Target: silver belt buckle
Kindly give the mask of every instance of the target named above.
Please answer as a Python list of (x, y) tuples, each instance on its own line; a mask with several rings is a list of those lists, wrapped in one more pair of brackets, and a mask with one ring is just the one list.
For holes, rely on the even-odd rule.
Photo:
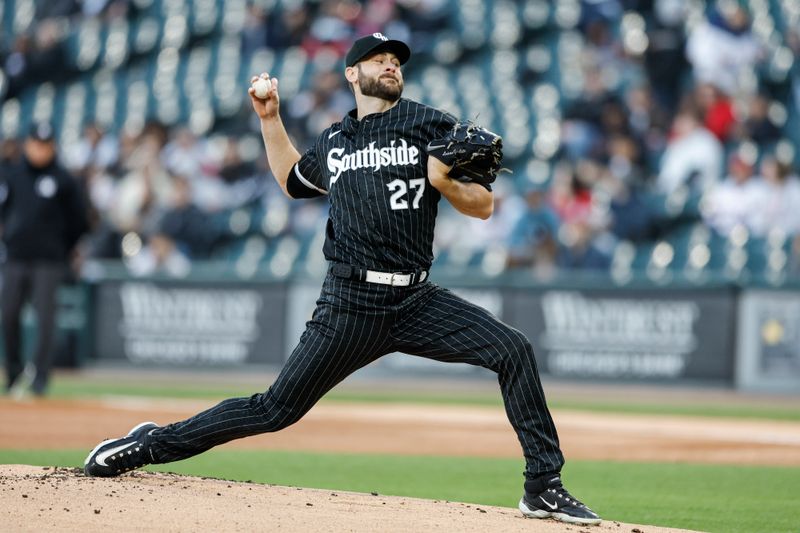
[(391, 286), (395, 286), (395, 276), (399, 275), (398, 273), (392, 272), (390, 278), (390, 284)]

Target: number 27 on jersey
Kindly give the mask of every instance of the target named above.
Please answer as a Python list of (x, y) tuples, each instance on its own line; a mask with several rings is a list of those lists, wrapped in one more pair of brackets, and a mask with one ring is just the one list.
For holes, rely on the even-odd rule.
[[(397, 179), (385, 184), (391, 193), (390, 200), (390, 205), (392, 210), (398, 210), (409, 209), (409, 199), (413, 193), (413, 198), (410, 206), (414, 209), (418, 209), (422, 197), (425, 189), (426, 180), (423, 178), (411, 179), (407, 184), (405, 180)], [(410, 188), (411, 194), (409, 192)]]

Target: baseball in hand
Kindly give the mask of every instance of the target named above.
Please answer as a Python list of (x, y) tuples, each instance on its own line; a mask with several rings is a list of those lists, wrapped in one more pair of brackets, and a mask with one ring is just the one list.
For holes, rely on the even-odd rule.
[(259, 78), (253, 82), (252, 87), (253, 87), (255, 96), (261, 99), (265, 99), (271, 87), (271, 82), (267, 79)]

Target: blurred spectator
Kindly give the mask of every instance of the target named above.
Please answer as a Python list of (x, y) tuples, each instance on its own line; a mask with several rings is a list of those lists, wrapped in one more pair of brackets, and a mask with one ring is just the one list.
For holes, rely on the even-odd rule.
[(771, 231), (775, 230), (787, 235), (800, 234), (800, 181), (797, 176), (792, 173), (790, 165), (780, 161), (774, 156), (766, 156), (760, 166), (761, 176), (755, 196), (756, 207), (750, 222), (750, 228), (755, 236), (766, 236)]
[(559, 246), (557, 265), (561, 268), (571, 270), (607, 270), (611, 262), (610, 254), (596, 245), (594, 240), (595, 232), (588, 223), (574, 223), (561, 226), (559, 230)]
[[(786, 137), (797, 143), (789, 124), (800, 101), (800, 70), (792, 68), (788, 82), (758, 68), (762, 53), (747, 11), (731, 1), (695, 3), (690, 0), (580, 0), (575, 29), (562, 27), (552, 2), (533, 2), (523, 10), (523, 27), (512, 55), (489, 39), (487, 49), (469, 55), (471, 38), (459, 21), (459, 4), (445, 0), (321, 0), (314, 2), (247, 2), (241, 44), (243, 65), (256, 50), (270, 48), (274, 62), (262, 67), (282, 71), (289, 66), (282, 57), (288, 48), (300, 46), (308, 57), (296, 62), (298, 89), (282, 95), (288, 133), (302, 146), (353, 107), (352, 96), (341, 80), (340, 57), (354, 34), (380, 32), (412, 43), (416, 58), (406, 70), (408, 86), (428, 93), (429, 103), (449, 108), (450, 102), (421, 74), (441, 60), (451, 66), (442, 88), (474, 68), (498, 68), (521, 52), (518, 71), (536, 72), (531, 85), (545, 84), (558, 90), (551, 117), (560, 119), (561, 149), (548, 164), (568, 160), (570, 181), (556, 176), (546, 208), (558, 212), (558, 261), (566, 268), (604, 264), (608, 240), (623, 239), (638, 243), (661, 237), (677, 223), (698, 217), (699, 193), (720, 182), (724, 172), (724, 146), (735, 140), (752, 140), (761, 149)], [(93, 209), (88, 252), (94, 257), (120, 257), (122, 235), (139, 232), (146, 250), (138, 260), (144, 271), (164, 269), (183, 273), (182, 263), (220, 250), (209, 241), (194, 250), (180, 235), (199, 221), (238, 207), (264, 219), (236, 238), (243, 239), (261, 230), (267, 238), (289, 235), (305, 242), (324, 232), (325, 200), (288, 204), (279, 189), (273, 186), (266, 162), (248, 160), (252, 139), (238, 136), (257, 133), (251, 114), (215, 115), (212, 134), (197, 137), (184, 124), (186, 105), (181, 101), (181, 119), (171, 131), (154, 122), (135, 135), (115, 123), (107, 131), (88, 123), (78, 141), (61, 152), (67, 167), (82, 178)], [(20, 115), (48, 110), (37, 84), (53, 81), (57, 97), (51, 114), (61, 118), (67, 94), (82, 104), (86, 118), (97, 114), (98, 72), (113, 41), (110, 21), (131, 23), (131, 50), (142, 69), (155, 67), (161, 48), (147, 49), (145, 17), (153, 16), (142, 3), (128, 0), (37, 0), (35, 20), (23, 31), (15, 25), (4, 41), (0, 100), (17, 99), (3, 110), (3, 132), (11, 133)], [(469, 231), (449, 231), (446, 215), (437, 225), (438, 247), (461, 247), (477, 254), (492, 243), (507, 242), (520, 221), (516, 242), (533, 239), (538, 230), (522, 229), (526, 201), (541, 202), (513, 191), (497, 186), (495, 213), (488, 221), (470, 221)], [(754, 233), (778, 222), (779, 200), (792, 199), (796, 180), (765, 160), (758, 182), (766, 203), (777, 206), (752, 224)], [(502, 131), (511, 121), (502, 111), (504, 92), (491, 91), (484, 116)], [(216, 48), (221, 37), (216, 31), (195, 36), (193, 21), (188, 18), (186, 46)], [(797, 57), (800, 52), (800, 29), (778, 23), (774, 30)], [(566, 72), (553, 67), (566, 59), (575, 60), (582, 76), (563, 88)], [(522, 169), (534, 154), (524, 148), (506, 164)], [(0, 158), (16, 159), (13, 138), (3, 141)], [(102, 53), (94, 59), (91, 43), (97, 21)], [(85, 71), (72, 70), (82, 49), (88, 62)], [(639, 23), (644, 22), (645, 41), (635, 39)], [(700, 5), (707, 6), (707, 17), (695, 18)], [(521, 146), (534, 146), (532, 137), (520, 141)], [(749, 96), (758, 83), (764, 93)], [(222, 99), (210, 99), (216, 113)], [(530, 261), (511, 257), (509, 265)], [(684, 198), (685, 186), (695, 193)]]
[(189, 259), (205, 259), (209, 258), (213, 249), (221, 240), (223, 236), (220, 226), (215, 225), (212, 218), (198, 208), (192, 201), (192, 183), (187, 177), (179, 175), (173, 175), (173, 194), (170, 204), (165, 210), (161, 219), (157, 233), (160, 237), (171, 240), (180, 253)]
[(653, 216), (646, 198), (647, 175), (642, 165), (639, 146), (631, 136), (616, 136), (609, 140), (609, 159), (608, 166), (597, 186), (598, 192), (607, 199), (610, 220), (608, 228), (616, 238), (633, 241), (642, 241), (653, 237)]
[(600, 116), (601, 124), (601, 130), (604, 137), (623, 135), (628, 135), (630, 132), (630, 126), (628, 118), (628, 112), (623, 103), (615, 96), (606, 99), (603, 103)]
[(719, 233), (726, 236), (737, 226), (743, 226), (748, 229), (753, 227), (753, 222), (762, 207), (759, 193), (761, 187), (754, 177), (753, 165), (739, 153), (734, 153), (729, 157), (728, 168), (728, 174), (724, 181), (709, 191), (708, 195), (707, 204), (703, 211), (703, 215), (707, 224)]
[(65, 165), (81, 182), (87, 200), (90, 234), (82, 250), (89, 258), (119, 258), (118, 234), (111, 229), (106, 213), (110, 209), (116, 190), (116, 181), (109, 171), (119, 163), (120, 143), (115, 136), (106, 133), (96, 123), (90, 123), (85, 126), (82, 137), (76, 142), (65, 149), (62, 158)]
[(410, 34), (408, 42), (418, 56), (423, 55), (430, 52), (436, 37), (443, 30), (449, 28), (453, 23), (453, 19), (449, 11), (449, 0), (398, 0), (397, 5), (400, 17), (408, 26)]
[(488, 220), (472, 219), (464, 220), (461, 215), (443, 217), (446, 225), (450, 225), (447, 238), (447, 246), (478, 252), (490, 245), (497, 243), (504, 243), (508, 241), (509, 234), (527, 210), (525, 203), (521, 197), (514, 191), (514, 186), (505, 181), (499, 180), (493, 185), (494, 197), (494, 208), (493, 215)]
[(71, 172), (84, 177), (94, 168), (104, 169), (113, 167), (116, 163), (119, 156), (119, 142), (114, 136), (104, 132), (98, 124), (91, 123), (85, 126), (82, 137), (72, 146), (68, 147), (63, 156), (64, 163)]
[(154, 233), (158, 221), (172, 194), (173, 182), (167, 170), (162, 166), (159, 155), (162, 147), (162, 142), (157, 132), (149, 131), (141, 135), (139, 144), (128, 160), (129, 169), (117, 184), (112, 205), (108, 211), (109, 218), (116, 230), (121, 234), (135, 232), (150, 235)]
[(379, 32), (392, 36), (392, 38), (407, 42), (410, 38), (410, 30), (404, 21), (399, 18), (399, 14), (397, 9), (396, 0), (375, 0), (365, 3), (362, 14), (356, 26), (356, 35), (364, 35)]
[(203, 209), (209, 211), (216, 211), (228, 207), (230, 198), (225, 183), (219, 178), (219, 170), (222, 154), (213, 149), (212, 143), (204, 138), (199, 138), (186, 127), (180, 127), (173, 134), (161, 151), (161, 159), (165, 169), (174, 174), (179, 174), (185, 176), (191, 180), (195, 203)]
[(140, 154), (139, 147), (140, 136), (124, 131), (118, 141), (118, 156), (113, 164), (108, 168), (93, 165), (87, 168), (85, 178), (85, 189), (90, 202), (90, 221), (92, 229), (87, 248), (88, 257), (99, 259), (119, 259), (121, 255), (121, 240), (123, 235), (132, 228), (138, 227), (138, 223), (131, 221), (124, 225), (119, 224), (120, 220), (117, 216), (116, 209), (118, 201), (118, 189), (123, 177), (130, 173), (134, 164), (134, 154)]
[(311, 86), (294, 97), (288, 105), (288, 113), (289, 131), (302, 138), (314, 138), (318, 135), (333, 122), (338, 122), (349, 111), (355, 106), (352, 94), (346, 89), (342, 81), (341, 73), (330, 70), (318, 72), (315, 76), (315, 81)]
[(585, 36), (586, 44), (584, 51), (586, 63), (598, 66), (602, 69), (608, 69), (618, 71), (622, 65), (622, 47), (620, 41), (614, 37), (611, 27), (612, 21), (617, 20), (623, 10), (617, 0), (583, 0), (579, 27)]
[(0, 167), (7, 165), (12, 164), (18, 160), (21, 154), (22, 149), (18, 140), (14, 138), (0, 140)]
[(561, 143), (567, 157), (573, 161), (589, 157), (600, 158), (603, 154), (603, 113), (604, 107), (609, 97), (609, 93), (604, 83), (600, 69), (591, 66), (585, 72), (585, 81), (581, 95), (565, 109), (561, 131)]
[(147, 244), (136, 254), (128, 259), (126, 263), (129, 270), (134, 276), (146, 276), (164, 274), (172, 277), (181, 278), (187, 276), (191, 270), (191, 262), (186, 256), (182, 254), (173, 241), (163, 234), (157, 233), (148, 238)]
[[(513, 183), (499, 179), (493, 184), (494, 198), (494, 209), (493, 216), (484, 221), (477, 219), (475, 221), (467, 220), (447, 202), (440, 203), (440, 213), (435, 227), (434, 248), (435, 256), (443, 256), (443, 262), (449, 262), (456, 258), (470, 257), (480, 253), (490, 245), (507, 246), (509, 233), (525, 209), (524, 200), (515, 192)], [(452, 254), (445, 258), (443, 252)], [(496, 214), (498, 219), (494, 220)]]
[(241, 31), (241, 44), (242, 54), (246, 57), (250, 57), (252, 53), (266, 47), (268, 42), (268, 36), (267, 15), (263, 6), (254, 2), (248, 2), (247, 9), (247, 15), (244, 21), (244, 25)]
[(67, 60), (65, 35), (63, 27), (55, 19), (43, 19), (36, 27), (34, 34), (34, 45), (27, 58), (28, 65), (26, 74), (27, 82), (32, 83), (57, 82), (64, 80), (70, 72), (69, 68), (70, 64)]
[(558, 214), (547, 204), (547, 192), (544, 187), (530, 184), (525, 193), (525, 210), (511, 228), (508, 238), (508, 247), (509, 251), (508, 264), (509, 268), (534, 268), (538, 270), (552, 268), (555, 262), (557, 249), (556, 240), (559, 224)]
[(35, 395), (42, 395), (46, 392), (52, 360), (52, 349), (55, 330), (56, 298), (57, 289), (67, 274), (67, 270), (79, 239), (87, 231), (86, 210), (76, 180), (57, 163), (55, 138), (52, 126), (47, 123), (35, 123), (24, 143), (22, 160), (2, 168), (2, 183), (0, 187), (0, 218), (7, 257), (3, 273), (2, 308), (2, 323), (8, 392), (22, 375), (23, 365), (21, 350), (21, 314), (24, 306), (29, 300), (37, 315), (37, 343), (31, 363), (24, 373), (31, 379), (30, 388)]
[(256, 168), (253, 161), (246, 161), (241, 158), (240, 145), (238, 139), (234, 137), (228, 137), (226, 140), (219, 176), (225, 182), (229, 184), (251, 177), (256, 173)]
[(91, 258), (98, 259), (117, 259), (121, 258), (120, 240), (122, 235), (119, 229), (114, 226), (109, 213), (113, 208), (115, 201), (117, 182), (116, 178), (108, 171), (99, 167), (90, 167), (85, 177), (86, 192), (90, 202), (90, 224), (91, 232), (87, 240), (86, 255)]
[(597, 164), (588, 160), (583, 160), (575, 165), (565, 164), (558, 167), (554, 173), (551, 194), (551, 202), (560, 220), (564, 223), (587, 222), (592, 212), (592, 189), (599, 175)]
[(185, 175), (194, 179), (203, 174), (211, 174), (215, 172), (214, 165), (208, 145), (205, 139), (200, 139), (187, 127), (178, 127), (170, 136), (160, 153), (161, 160), (165, 168), (172, 172)]
[(742, 126), (741, 137), (751, 140), (760, 145), (768, 145), (777, 141), (782, 137), (781, 129), (774, 123), (769, 114), (770, 101), (766, 94), (761, 93), (753, 96), (749, 103), (747, 117)]
[[(663, 149), (666, 142), (666, 131), (669, 126), (667, 116), (660, 104), (654, 100), (650, 85), (639, 84), (629, 88), (625, 95), (625, 102), (628, 119), (628, 126), (630, 133), (647, 152), (659, 152)], [(642, 152), (641, 157), (644, 159), (646, 154)]]
[(688, 0), (655, 0), (654, 5), (654, 11), (648, 33), (649, 43), (644, 58), (646, 72), (658, 104), (668, 112), (674, 112), (679, 102), (684, 75), (688, 69), (689, 65), (685, 55), (685, 47), (684, 26), (689, 4)]
[(29, 35), (25, 34), (15, 36), (11, 49), (4, 59), (3, 64), (3, 70), (7, 78), (7, 88), (4, 95), (5, 99), (15, 98), (29, 81), (29, 58), (32, 48), (32, 41)]
[(697, 111), (690, 106), (686, 106), (675, 118), (666, 150), (662, 156), (657, 183), (658, 190), (668, 195), (681, 186), (687, 186), (692, 190), (703, 192), (721, 179), (724, 154), (723, 147), (719, 141), (702, 123)]
[(725, 94), (715, 83), (702, 83), (697, 86), (695, 99), (702, 114), (705, 127), (717, 137), (723, 143), (730, 140), (736, 129), (737, 123), (737, 119), (735, 115), (733, 103), (727, 94)]
[(313, 17), (314, 12), (312, 7), (305, 3), (298, 3), (289, 6), (277, 13), (272, 13), (266, 17), (266, 40), (265, 45), (270, 48), (278, 50), (294, 46), (300, 46), (308, 33)]
[(643, 163), (641, 146), (632, 135), (617, 134), (609, 137), (606, 145), (608, 171), (613, 177), (632, 186), (640, 187), (648, 184), (649, 179)]
[(311, 58), (323, 49), (333, 51), (338, 56), (342, 57), (349, 47), (355, 34), (355, 27), (362, 10), (362, 6), (353, 0), (322, 0), (317, 15), (312, 21), (307, 35), (303, 42), (303, 47)]
[(267, 218), (274, 223), (275, 229), (273, 235), (280, 234), (282, 230), (288, 229), (290, 233), (304, 240), (308, 240), (318, 236), (325, 231), (325, 224), (328, 212), (328, 202), (320, 199), (304, 202), (296, 202), (289, 204), (285, 195), (270, 186), (272, 193), (266, 196)]
[(551, 203), (561, 222), (558, 233), (558, 243), (559, 247), (557, 262), (560, 267), (568, 269), (599, 269), (606, 268), (610, 262), (610, 257), (602, 250), (596, 246), (594, 241), (599, 232), (604, 231), (608, 223), (608, 213), (596, 210), (593, 195), (593, 189), (600, 179), (604, 168), (596, 162), (584, 159), (575, 166), (561, 166), (554, 174), (551, 198)]
[(760, 45), (750, 30), (750, 18), (744, 7), (739, 2), (718, 1), (715, 8), (709, 14), (707, 18), (690, 32), (687, 44), (687, 56), (693, 68), (695, 79), (699, 82), (713, 83), (728, 95), (737, 95), (742, 87), (741, 79), (744, 74), (752, 71), (760, 55)]

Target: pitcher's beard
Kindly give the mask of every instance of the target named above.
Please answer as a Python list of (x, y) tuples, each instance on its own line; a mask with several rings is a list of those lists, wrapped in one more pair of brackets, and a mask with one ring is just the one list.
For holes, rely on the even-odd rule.
[(397, 101), (401, 96), (403, 88), (403, 82), (395, 77), (396, 83), (388, 82), (380, 78), (366, 78), (359, 67), (359, 86), (363, 95), (378, 98), (392, 102)]

